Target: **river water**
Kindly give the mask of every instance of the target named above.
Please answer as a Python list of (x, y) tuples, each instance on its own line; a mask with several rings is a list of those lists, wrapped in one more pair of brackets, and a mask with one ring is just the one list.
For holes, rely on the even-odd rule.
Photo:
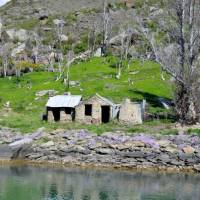
[(150, 173), (145, 173), (116, 171), (84, 169), (59, 169), (24, 166), (0, 167), (0, 200), (200, 200), (200, 175), (172, 174)]

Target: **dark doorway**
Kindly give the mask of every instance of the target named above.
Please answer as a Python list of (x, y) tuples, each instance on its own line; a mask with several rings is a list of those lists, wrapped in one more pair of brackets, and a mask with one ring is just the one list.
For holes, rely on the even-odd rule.
[(101, 118), (102, 122), (103, 123), (108, 123), (110, 120), (110, 106), (103, 106), (101, 107), (102, 115), (102, 120)]
[(75, 108), (67, 107), (66, 106), (65, 111), (66, 115), (71, 115), (72, 117), (72, 121), (76, 120), (75, 119)]
[(60, 108), (53, 108), (52, 113), (53, 111), (54, 120), (56, 121), (60, 121)]

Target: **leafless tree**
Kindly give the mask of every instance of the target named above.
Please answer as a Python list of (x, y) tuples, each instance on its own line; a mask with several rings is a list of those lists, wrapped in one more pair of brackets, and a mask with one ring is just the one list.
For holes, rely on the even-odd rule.
[(6, 43), (2, 45), (0, 49), (0, 56), (2, 60), (3, 74), (4, 77), (7, 77), (8, 66), (9, 64), (9, 60), (11, 56), (11, 53), (13, 46), (11, 43)]
[(35, 46), (32, 50), (32, 58), (34, 63), (38, 63), (38, 61), (39, 49), (41, 44), (41, 40), (37, 33), (34, 33), (34, 36)]
[(175, 82), (175, 107), (177, 115), (179, 119), (182, 124), (192, 124), (198, 121), (200, 117), (200, 111), (199, 94), (200, 90), (199, 83), (199, 69), (200, 37), (200, 4), (199, 0), (169, 0), (165, 2), (168, 7), (167, 7), (163, 21), (169, 25), (167, 31), (165, 29), (165, 38), (158, 41), (158, 35), (161, 30), (158, 29), (153, 31), (141, 20), (141, 15), (138, 19), (140, 28), (147, 39), (151, 45), (153, 52), (154, 52), (156, 61), (159, 63), (163, 70), (170, 74), (174, 78)]
[(91, 57), (94, 53), (96, 44), (97, 34), (97, 25), (95, 22), (90, 30), (89, 29), (88, 36), (88, 50), (90, 50), (91, 54), (90, 52), (91, 56), (90, 54)]
[(128, 54), (131, 44), (131, 39), (133, 31), (131, 28), (127, 27), (128, 28), (121, 28), (120, 31), (119, 35), (120, 39), (120, 53), (118, 65), (118, 72), (116, 76), (117, 79), (120, 79), (123, 66), (125, 61), (127, 61), (129, 66), (128, 55)]
[(61, 78), (63, 71), (62, 66), (63, 68), (63, 63), (64, 59), (62, 51), (62, 40), (63, 30), (65, 23), (63, 20), (59, 20), (57, 24), (56, 23), (56, 28), (55, 28), (57, 44), (56, 47), (57, 45), (56, 52), (56, 61), (58, 62), (58, 66), (60, 75)]
[(105, 55), (107, 50), (108, 42), (109, 38), (111, 34), (111, 28), (112, 30), (111, 25), (112, 27), (111, 19), (109, 11), (108, 4), (107, 0), (104, 0), (103, 3), (104, 6), (103, 11), (103, 28), (102, 32), (103, 36), (102, 45), (102, 55)]
[(74, 58), (74, 53), (72, 49), (71, 51), (69, 51), (66, 57), (67, 61), (66, 68), (66, 76), (64, 80), (64, 82), (67, 86), (69, 90), (70, 87), (70, 67), (72, 63)]

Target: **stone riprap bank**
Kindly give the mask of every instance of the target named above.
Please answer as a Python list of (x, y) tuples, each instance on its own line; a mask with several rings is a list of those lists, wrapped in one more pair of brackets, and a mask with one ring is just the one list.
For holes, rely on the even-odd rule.
[(120, 133), (107, 133), (101, 136), (97, 136), (84, 130), (75, 130), (71, 131), (65, 130), (58, 130), (48, 133), (42, 130), (27, 136), (23, 136), (18, 132), (5, 128), (1, 128), (0, 133), (0, 139), (1, 143), (0, 148), (0, 159), (11, 160), (20, 159), (37, 162), (47, 162), (64, 164), (71, 164), (88, 166), (92, 165), (99, 166), (103, 166), (123, 168), (142, 168), (164, 170), (164, 169), (168, 170), (193, 171), (200, 172), (200, 138), (195, 135), (176, 135), (166, 136), (156, 135), (156, 136), (141, 134), (130, 136)]

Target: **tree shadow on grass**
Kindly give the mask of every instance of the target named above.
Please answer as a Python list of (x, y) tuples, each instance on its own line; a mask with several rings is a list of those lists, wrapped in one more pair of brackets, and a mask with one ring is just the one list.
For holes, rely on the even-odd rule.
[(133, 92), (137, 95), (138, 95), (142, 97), (142, 99), (145, 99), (149, 105), (149, 106), (154, 108), (153, 110), (151, 109), (149, 117), (147, 117), (147, 122), (148, 120), (159, 119), (163, 119), (168, 120), (172, 122), (174, 122), (176, 121), (176, 117), (173, 111), (173, 109), (166, 109), (165, 108), (163, 104), (163, 102), (169, 106), (171, 108), (174, 106), (171, 99), (167, 98), (166, 98), (152, 94), (148, 93), (149, 92), (144, 92), (136, 90), (131, 91)]
[(138, 95), (142, 96), (142, 98), (146, 100), (152, 107), (163, 107), (163, 103), (162, 105), (161, 100), (162, 100), (167, 103), (167, 104), (172, 106), (173, 104), (172, 105), (172, 100), (168, 98), (166, 98), (152, 94), (147, 92), (143, 92), (138, 90), (133, 90), (131, 91)]

